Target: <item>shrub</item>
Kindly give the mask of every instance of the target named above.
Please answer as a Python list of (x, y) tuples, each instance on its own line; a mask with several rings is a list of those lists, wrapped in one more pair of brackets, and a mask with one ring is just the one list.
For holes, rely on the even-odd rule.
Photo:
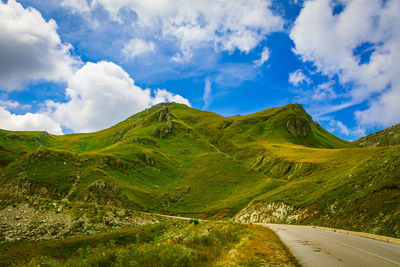
[(193, 223), (194, 225), (198, 225), (199, 223), (200, 222), (196, 219), (190, 219), (189, 222), (189, 224)]

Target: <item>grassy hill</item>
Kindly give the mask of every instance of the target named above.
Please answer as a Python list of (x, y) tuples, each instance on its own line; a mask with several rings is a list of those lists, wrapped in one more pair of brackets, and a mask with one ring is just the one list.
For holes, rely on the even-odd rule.
[(184, 105), (163, 103), (141, 112), (110, 128), (93, 133), (56, 136), (42, 132), (13, 132), (2, 130), (0, 136), (1, 187), (18, 194), (75, 202), (93, 203), (156, 213), (177, 214), (205, 218), (232, 218), (239, 221), (256, 222), (284, 221), (294, 223), (311, 223), (367, 231), (400, 237), (399, 173), (400, 155), (399, 147), (360, 148), (359, 144), (341, 140), (325, 130), (308, 115), (301, 105), (295, 104), (270, 109), (244, 116), (224, 117), (214, 113), (193, 109)]
[(400, 144), (400, 124), (397, 124), (385, 129), (368, 135), (361, 138), (354, 142), (361, 147), (376, 147), (395, 146), (399, 146)]

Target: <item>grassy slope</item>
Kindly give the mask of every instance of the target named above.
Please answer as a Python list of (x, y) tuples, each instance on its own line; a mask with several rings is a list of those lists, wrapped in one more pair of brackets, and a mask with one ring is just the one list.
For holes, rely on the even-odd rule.
[(399, 146), (400, 144), (400, 124), (397, 124), (390, 127), (380, 131), (373, 133), (370, 134), (361, 138), (354, 142), (357, 145), (361, 147), (374, 147), (395, 146)]
[[(375, 233), (399, 237), (400, 233), (400, 189), (400, 150), (396, 147), (391, 148), (365, 149), (332, 151), (338, 155), (327, 162), (324, 169), (312, 172), (305, 176), (294, 178), (288, 183), (255, 198), (250, 206), (260, 203), (283, 203), (295, 208), (287, 215), (301, 215), (297, 223), (308, 223)], [(289, 222), (284, 215), (283, 222)]]
[[(2, 131), (0, 138), (0, 160), (4, 169), (2, 181), (15, 186), (20, 181), (29, 181), (29, 186), (36, 185), (29, 192), (59, 198), (67, 197), (71, 200), (104, 202), (143, 210), (206, 217), (217, 217), (232, 216), (254, 199), (268, 203), (283, 202), (298, 209), (312, 207), (320, 216), (309, 218), (307, 222), (327, 222), (356, 229), (362, 219), (377, 220), (375, 225), (364, 226), (363, 230), (370, 231), (383, 220), (385, 225), (380, 231), (394, 236), (397, 230), (390, 232), (390, 227), (399, 222), (399, 205), (392, 201), (397, 198), (399, 190), (397, 169), (399, 148), (358, 148), (356, 144), (341, 140), (322, 129), (297, 103), (244, 116), (224, 117), (214, 113), (197, 110), (178, 104), (156, 106), (135, 115), (108, 129), (94, 133), (57, 136), (45, 135), (41, 132), (12, 132)], [(94, 183), (99, 180), (105, 182), (108, 199), (99, 199), (103, 191)], [(343, 207), (339, 213), (331, 214), (331, 205)], [(367, 210), (363, 208), (371, 198), (377, 199)], [(379, 210), (383, 215), (377, 218), (374, 214)], [(356, 220), (349, 214), (355, 214)]]
[[(75, 190), (67, 196), (72, 200), (83, 200), (91, 184), (99, 180), (114, 184), (121, 192), (115, 196), (130, 200), (129, 205), (144, 210), (199, 213), (206, 212), (216, 214), (222, 209), (224, 213), (234, 214), (243, 206), (242, 202), (250, 201), (252, 196), (261, 192), (261, 186), (249, 188), (267, 178), (255, 171), (245, 168), (237, 161), (228, 155), (219, 151), (214, 145), (171, 112), (171, 119), (174, 131), (163, 138), (153, 136), (154, 129), (165, 127), (166, 122), (158, 120), (160, 108), (155, 107), (134, 116), (115, 126), (100, 132), (87, 134), (75, 134), (63, 136), (49, 136), (44, 140), (33, 142), (27, 141), (26, 135), (40, 133), (21, 133), (23, 140), (15, 139), (10, 142), (5, 136), (2, 145), (4, 151), (21, 156), (12, 162), (4, 171), (4, 180), (14, 184), (22, 180), (26, 180), (38, 187), (43, 187), (49, 190), (37, 190), (38, 193), (56, 190), (59, 194), (51, 194), (52, 197), (65, 197), (77, 177), (80, 177)], [(223, 163), (227, 168), (221, 169), (219, 163)], [(232, 192), (241, 196), (237, 198)], [(245, 190), (240, 189), (245, 184)], [(209, 205), (204, 207), (205, 201)]]

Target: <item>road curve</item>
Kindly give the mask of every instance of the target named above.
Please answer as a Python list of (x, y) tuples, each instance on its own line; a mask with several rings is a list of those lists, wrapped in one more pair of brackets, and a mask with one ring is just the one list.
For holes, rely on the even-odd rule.
[(372, 266), (400, 266), (400, 245), (388, 243), (371, 239), (325, 230), (315, 228), (307, 226), (286, 225), (272, 224), (262, 224), (273, 229), (287, 246), (302, 265), (311, 267), (316, 266)]

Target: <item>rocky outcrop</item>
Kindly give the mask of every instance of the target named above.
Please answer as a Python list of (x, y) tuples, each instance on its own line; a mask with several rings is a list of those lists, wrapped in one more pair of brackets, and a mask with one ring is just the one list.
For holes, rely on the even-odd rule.
[(166, 122), (166, 125), (163, 127), (159, 127), (155, 128), (152, 135), (155, 137), (159, 137), (160, 139), (164, 138), (170, 134), (172, 133), (173, 125), (172, 121), (171, 120), (171, 116), (170, 111), (168, 107), (167, 107), (163, 109), (162, 109), (159, 114), (158, 119), (159, 122)]
[(171, 121), (168, 121), (166, 125), (162, 128), (156, 128), (153, 132), (153, 136), (155, 137), (159, 137), (160, 139), (164, 138), (169, 135), (172, 131), (173, 126)]
[(20, 176), (16, 179), (5, 177), (0, 177), (0, 185), (3, 190), (17, 194), (22, 194), (41, 197), (46, 197), (50, 198), (59, 199), (64, 198), (65, 194), (49, 187), (40, 185), (32, 181), (25, 178), (22, 172)]
[(109, 182), (98, 180), (90, 185), (87, 189), (78, 196), (78, 200), (80, 200), (84, 202), (100, 204), (101, 205), (108, 205), (118, 207), (123, 207), (129, 205), (129, 199), (118, 187), (113, 184)]
[(300, 118), (291, 118), (286, 121), (285, 126), (287, 130), (292, 136), (299, 137), (306, 137), (311, 131), (310, 125), (307, 122)]
[(251, 223), (294, 223), (307, 217), (313, 216), (308, 209), (297, 209), (294, 207), (286, 204), (282, 202), (278, 202), (266, 203), (262, 201), (257, 201), (251, 203), (246, 207), (240, 211), (236, 216), (235, 214), (234, 220), (238, 222)]
[(107, 154), (103, 155), (99, 154), (93, 155), (88, 154), (84, 155), (79, 155), (78, 160), (79, 160), (76, 165), (78, 167), (83, 167), (93, 165), (100, 169), (105, 170), (107, 169), (124, 171), (128, 170), (130, 166), (118, 157), (111, 154)]
[(36, 137), (26, 138), (23, 136), (15, 134), (4, 134), (0, 133), (0, 136), (3, 136), (9, 139), (15, 139), (20, 141), (24, 140), (37, 142), (42, 141), (44, 141), (48, 136), (48, 132), (44, 131), (42, 133), (42, 137)]
[(139, 144), (147, 145), (151, 146), (160, 147), (160, 144), (154, 140), (150, 138), (134, 138), (133, 141), (134, 143)]
[(43, 131), (42, 136), (43, 137), (33, 137), (29, 139), (28, 140), (28, 141), (32, 141), (37, 142), (45, 141), (49, 134), (47, 133), (49, 132)]
[(24, 137), (19, 135), (9, 134), (4, 135), (5, 137), (11, 139), (24, 140)]
[(77, 164), (77, 157), (72, 153), (44, 148), (36, 149), (20, 157), (7, 166), (2, 175), (1, 182), (10, 190), (17, 192), (34, 196), (47, 197), (61, 199), (67, 194), (75, 179), (75, 176)]
[(168, 121), (170, 121), (171, 117), (170, 115), (170, 111), (168, 107), (167, 107), (163, 109), (162, 109), (160, 113), (159, 114), (159, 122)]
[(125, 163), (120, 159), (117, 157), (109, 155), (103, 157), (103, 164), (107, 167), (112, 169), (113, 170), (125, 169), (126, 167)]
[(388, 128), (368, 135), (360, 138), (355, 142), (361, 147), (375, 147), (392, 146), (396, 146), (400, 145), (400, 124), (396, 124)]
[(143, 153), (138, 153), (137, 155), (140, 160), (144, 163), (149, 166), (154, 166), (155, 162), (154, 158), (148, 153), (141, 152)]

